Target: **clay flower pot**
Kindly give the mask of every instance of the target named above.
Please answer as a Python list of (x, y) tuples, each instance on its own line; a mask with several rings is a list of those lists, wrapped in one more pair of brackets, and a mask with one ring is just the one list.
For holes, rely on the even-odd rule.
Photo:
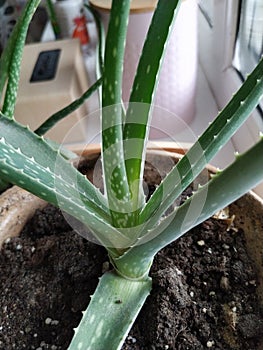
[[(247, 349), (251, 346), (258, 350), (262, 349), (263, 343), (262, 331), (263, 317), (259, 310), (263, 308), (263, 263), (262, 259), (263, 245), (263, 200), (251, 192), (230, 205), (224, 213), (200, 225), (191, 232), (170, 245), (157, 255), (152, 268), (153, 290), (141, 312), (123, 347), (124, 350), (157, 345), (167, 349), (177, 349), (179, 343), (182, 349), (206, 348)], [(65, 349), (73, 334), (69, 325), (62, 322), (74, 320), (71, 328), (75, 328), (84, 306), (83, 299), (88, 304), (87, 295), (92, 294), (97, 280), (101, 273), (101, 265), (107, 269), (109, 264), (105, 261), (107, 257), (102, 248), (92, 244), (75, 234), (76, 247), (68, 245), (66, 249), (74, 251), (74, 258), (68, 257), (57, 263), (61, 243), (51, 243), (51, 237), (47, 238), (48, 246), (43, 249), (43, 237), (40, 245), (35, 238), (33, 248), (15, 238), (4, 244), (4, 257), (0, 256), (1, 270), (6, 268), (5, 264), (9, 255), (18, 255), (18, 264), (12, 278), (16, 279), (20, 266), (25, 266), (22, 261), (23, 251), (27, 247), (31, 255), (30, 260), (26, 252), (26, 269), (18, 280), (19, 288), (23, 291), (22, 283), (31, 273), (31, 268), (39, 278), (48, 274), (48, 285), (57, 286), (50, 292), (47, 286), (43, 287), (47, 296), (55, 294), (61, 283), (61, 295), (44, 306), (38, 305), (39, 289), (34, 290), (34, 285), (27, 281), (26, 296), (30, 295), (30, 303), (26, 300), (21, 304), (25, 315), (22, 324), (19, 324), (20, 333), (14, 329), (16, 323), (11, 306), (3, 315), (1, 327), (0, 342), (8, 350), (8, 339), (15, 340), (17, 334), (25, 340), (26, 347), (44, 345)], [(172, 159), (181, 157), (182, 150), (173, 144), (162, 144), (163, 151), (151, 145), (148, 154), (145, 179), (153, 187), (152, 179), (161, 178), (173, 163)], [(93, 256), (97, 250), (99, 256), (97, 265), (92, 268), (97, 273), (90, 278), (85, 275), (83, 279), (87, 287), (83, 296), (73, 288), (79, 284), (82, 289), (86, 288), (76, 279), (86, 273), (88, 255)], [(66, 282), (53, 283), (51, 277), (45, 269), (45, 265), (50, 265), (55, 260), (59, 276), (75, 275), (71, 279), (67, 277)], [(99, 156), (99, 148), (95, 145), (80, 152), (81, 157), (87, 157), (93, 165)], [(37, 325), (27, 324), (27, 314), (30, 320), (34, 309), (43, 319), (36, 323), (39, 328), (29, 329)], [(57, 308), (64, 311), (68, 309), (71, 314), (64, 318), (56, 313), (54, 304), (65, 299), (64, 303)], [(233, 293), (234, 287), (244, 287), (248, 294), (238, 291), (236, 298)], [(9, 290), (6, 281), (2, 285), (2, 295), (5, 299), (4, 290)], [(24, 296), (17, 293), (15, 307)], [(90, 245), (91, 253), (85, 253), (85, 245)], [(73, 259), (80, 259), (79, 266), (73, 265)], [(253, 297), (254, 309), (250, 309), (250, 302)], [(219, 310), (220, 315), (216, 319), (214, 313)], [(180, 315), (181, 319), (174, 320), (173, 316)], [(60, 331), (65, 337), (61, 343)], [(0, 219), (4, 211), (0, 206)], [(63, 261), (68, 265), (63, 271)], [(218, 344), (218, 339), (222, 339), (223, 345)], [(207, 171), (200, 176), (207, 177)], [(231, 252), (233, 260), (228, 260)], [(195, 328), (190, 328), (190, 324), (195, 324)], [(70, 234), (66, 233), (62, 241)], [(152, 175), (157, 168), (157, 175)], [(213, 235), (216, 240), (212, 245)], [(206, 277), (211, 272), (212, 278)], [(247, 302), (248, 310), (244, 313)], [(94, 173), (90, 170), (91, 179)], [(209, 167), (209, 171), (213, 171), (213, 167)], [(48, 333), (47, 339), (42, 338)], [(220, 246), (218, 253), (215, 249)], [(20, 215), (14, 211), (15, 216)], [(255, 307), (255, 299), (258, 303)], [(214, 332), (220, 331), (220, 335)], [(9, 327), (5, 328), (8, 322)], [(219, 227), (222, 232), (218, 232)]]

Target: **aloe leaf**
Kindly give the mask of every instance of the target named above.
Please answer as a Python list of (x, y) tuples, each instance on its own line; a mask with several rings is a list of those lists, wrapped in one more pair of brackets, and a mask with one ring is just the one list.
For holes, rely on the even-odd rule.
[(56, 13), (54, 7), (53, 1), (51, 0), (46, 0), (47, 9), (49, 17), (53, 29), (54, 35), (55, 33), (55, 38), (57, 38), (57, 39), (61, 37), (61, 30), (58, 21)]
[(84, 313), (84, 315), (79, 326), (75, 331), (74, 337), (69, 347), (69, 350), (83, 349), (88, 350), (102, 350), (106, 349), (113, 350), (118, 350), (120, 349), (134, 321), (151, 290), (151, 278), (145, 280), (137, 281), (130, 281), (120, 276), (113, 272), (109, 272), (103, 275), (87, 309)]
[[(84, 192), (86, 189), (90, 202), (99, 206), (105, 205), (105, 198), (93, 184), (88, 181), (69, 163), (62, 157), (58, 151), (56, 151), (45, 142), (44, 138), (40, 137), (36, 135), (26, 127), (15, 121), (9, 119), (3, 115), (0, 115), (0, 136), (6, 144), (10, 145), (12, 148), (20, 150), (22, 155), (28, 158), (35, 158), (36, 165), (39, 165), (44, 168), (49, 168), (52, 173), (60, 172), (63, 176), (65, 180), (72, 182), (77, 175), (80, 179), (78, 185), (83, 186), (83, 189), (79, 188)], [(106, 205), (104, 206), (105, 213), (107, 211)], [(62, 174), (64, 165), (66, 170)]]
[(74, 101), (64, 108), (59, 111), (55, 113), (51, 116), (35, 130), (35, 133), (41, 136), (45, 134), (48, 131), (58, 122), (66, 117), (80, 107), (85, 101), (87, 99), (101, 86), (102, 82), (102, 78), (100, 78), (86, 91), (84, 92), (82, 96)]
[[(127, 226), (130, 219), (128, 214), (129, 210), (126, 208), (122, 214), (124, 204), (129, 202), (129, 189), (127, 181), (122, 140), (123, 133), (122, 126), (122, 102), (121, 98), (122, 92), (122, 77), (125, 42), (130, 5), (130, 0), (113, 0), (112, 5), (105, 50), (105, 62), (103, 78), (102, 95), (102, 134), (103, 166), (105, 186), (114, 225), (118, 227), (123, 227)], [(118, 158), (118, 163), (114, 166), (113, 159)]]
[(141, 224), (150, 218), (149, 225), (153, 226), (158, 221), (160, 217), (169, 207), (182, 192), (185, 188), (186, 189), (195, 178), (204, 168), (207, 163), (214, 157), (221, 148), (227, 142), (250, 115), (261, 99), (263, 95), (263, 57), (254, 70), (231, 100), (218, 116), (191, 148), (187, 153), (167, 176), (153, 194), (142, 211), (140, 217)]
[[(20, 17), (14, 29), (14, 36), (11, 37), (11, 42), (7, 49), (6, 57), (4, 53), (4, 62), (8, 61), (8, 65), (4, 63), (4, 70), (8, 69), (8, 73), (7, 75), (8, 81), (2, 110), (3, 114), (4, 114), (10, 118), (13, 118), (16, 101), (19, 82), (20, 69), (21, 65), (22, 56), (26, 38), (28, 28), (31, 21), (32, 17), (40, 2), (40, 0), (29, 0), (26, 4)], [(3, 75), (6, 75), (5, 71)]]
[[(45, 140), (49, 146), (53, 148), (55, 151), (59, 152), (61, 156), (62, 156), (67, 160), (72, 160), (78, 158), (77, 154), (64, 147), (56, 142), (49, 139), (45, 139)], [(11, 184), (0, 179), (0, 192), (5, 190), (6, 189), (11, 186)]]
[[(142, 189), (142, 165), (144, 162), (145, 153), (144, 155), (145, 147), (147, 142), (149, 126), (148, 120), (151, 109), (151, 104), (156, 86), (167, 39), (178, 10), (180, 1), (171, 1), (159, 0), (158, 4), (153, 16), (139, 62), (131, 93), (129, 106), (128, 107), (124, 129), (124, 144), (126, 164), (126, 168), (129, 186), (132, 190), (132, 194), (136, 208), (140, 208), (144, 200)], [(132, 157), (128, 156), (132, 151)]]
[[(16, 24), (12, 31), (12, 32), (2, 53), (0, 59), (0, 99), (2, 102), (2, 97), (4, 90), (5, 84), (7, 80), (10, 68), (11, 60), (14, 49), (16, 45), (17, 40), (17, 36), (19, 32), (19, 25), (17, 24)], [(20, 27), (22, 25), (22, 21), (20, 21)]]
[(164, 247), (184, 234), (190, 229), (212, 216), (216, 212), (227, 206), (239, 198), (260, 183), (263, 179), (263, 137), (261, 140), (249, 150), (245, 153), (237, 157), (233, 163), (223, 171), (216, 174), (207, 184), (203, 186), (191, 197), (187, 201), (159, 223), (158, 227), (147, 232), (145, 236), (138, 240), (136, 246), (132, 247), (119, 258), (114, 259), (114, 263), (117, 269), (123, 274), (135, 278), (145, 274), (145, 271), (148, 271), (155, 254)]
[[(45, 141), (44, 139), (36, 135), (28, 129), (18, 123), (3, 116), (0, 116), (0, 178), (5, 181), (8, 181), (21, 187), (41, 198), (57, 206), (89, 227), (99, 241), (108, 247), (120, 247), (127, 246), (127, 239), (117, 230), (111, 226), (111, 220), (104, 197), (97, 188), (93, 185), (57, 152), (52, 149)], [(114, 255), (116, 251), (111, 249)]]
[(10, 67), (11, 56), (16, 42), (17, 28), (17, 26), (15, 26), (10, 36), (6, 46), (0, 57), (0, 99), (2, 102), (2, 98), (4, 90), (8, 75)]

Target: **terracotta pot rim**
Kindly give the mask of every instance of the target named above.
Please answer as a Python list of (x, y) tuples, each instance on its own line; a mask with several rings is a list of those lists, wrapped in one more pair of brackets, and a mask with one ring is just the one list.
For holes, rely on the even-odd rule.
[[(167, 156), (175, 156), (182, 157), (192, 145), (191, 143), (180, 143), (180, 145), (174, 142), (170, 141), (150, 141), (147, 146), (147, 152), (163, 153)], [(88, 154), (92, 156), (101, 152), (101, 146), (98, 142), (93, 144), (83, 145), (78, 144), (71, 147), (71, 150), (79, 155), (83, 155), (84, 156)], [(263, 210), (263, 198), (262, 198), (252, 190), (247, 192), (254, 197), (261, 205)], [(208, 163), (206, 167), (211, 173), (216, 173), (217, 169), (216, 167)]]

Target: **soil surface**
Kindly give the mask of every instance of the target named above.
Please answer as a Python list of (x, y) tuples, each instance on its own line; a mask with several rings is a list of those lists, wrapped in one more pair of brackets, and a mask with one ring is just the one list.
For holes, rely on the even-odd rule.
[[(229, 228), (229, 221), (212, 218), (195, 228), (178, 240), (164, 249), (156, 256), (151, 271), (154, 287), (124, 345), (122, 350), (150, 350), (223, 349), (259, 350), (259, 341), (262, 336), (263, 322), (263, 310), (259, 309), (256, 293), (257, 279), (251, 262), (246, 252), (243, 232), (236, 230), (234, 224)], [(109, 267), (108, 258), (105, 249), (92, 243), (72, 231), (59, 210), (49, 205), (42, 212), (38, 211), (24, 229), (20, 237), (7, 240), (0, 253), (0, 350), (45, 350), (66, 350), (73, 335), (73, 329), (77, 326), (94, 290), (103, 271)]]
[[(263, 313), (259, 310), (255, 290), (257, 282), (253, 268), (244, 248), (243, 232), (232, 230), (227, 231), (227, 223), (217, 219), (210, 219), (159, 253), (154, 262), (151, 272), (153, 280), (153, 290), (128, 337), (123, 349), (208, 349), (257, 349), (257, 344), (263, 328)], [(92, 244), (73, 232), (57, 209), (49, 206), (42, 212), (38, 212), (23, 231), (21, 237), (8, 240), (1, 251), (0, 260), (0, 284), (2, 298), (0, 300), (0, 350), (45, 349), (59, 350), (66, 349), (73, 334), (73, 328), (77, 326), (81, 316), (81, 311), (87, 307), (89, 297), (94, 291), (99, 277), (107, 264), (107, 255), (102, 247)]]

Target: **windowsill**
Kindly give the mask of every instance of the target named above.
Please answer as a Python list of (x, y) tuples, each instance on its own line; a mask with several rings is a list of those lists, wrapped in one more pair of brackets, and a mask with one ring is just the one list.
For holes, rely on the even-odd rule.
[[(196, 111), (196, 115), (194, 119), (189, 126), (196, 138), (201, 135), (203, 131), (207, 128), (208, 124), (217, 116), (218, 112), (217, 105), (210, 89), (207, 81), (201, 66), (199, 65), (197, 81)], [(224, 168), (233, 161), (234, 157), (235, 150), (230, 140), (215, 157), (209, 162), (213, 165), (219, 168)], [(177, 135), (178, 141), (187, 142), (191, 143), (195, 141), (188, 132), (183, 131)]]

